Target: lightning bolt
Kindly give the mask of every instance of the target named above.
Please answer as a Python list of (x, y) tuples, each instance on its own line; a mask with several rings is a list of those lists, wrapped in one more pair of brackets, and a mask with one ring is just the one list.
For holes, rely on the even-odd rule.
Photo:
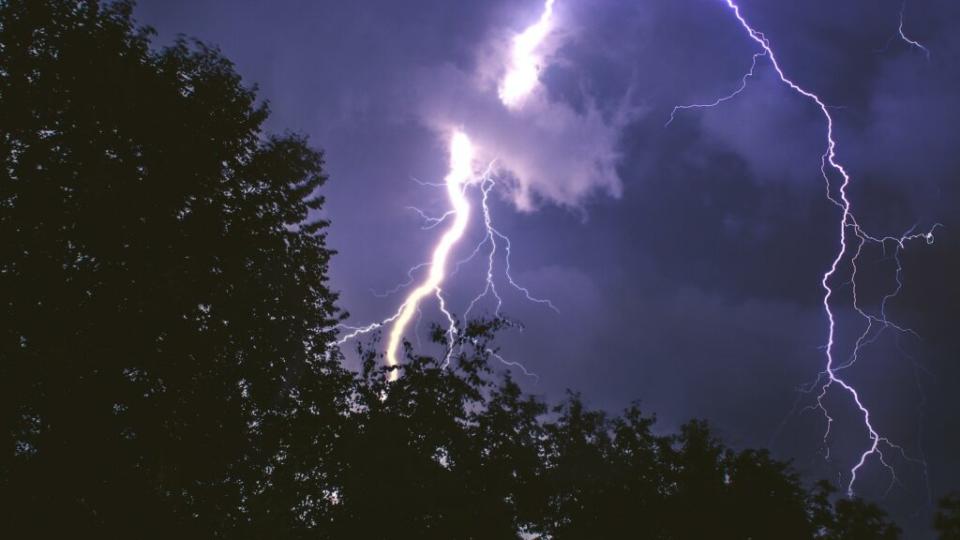
[[(834, 420), (824, 403), (829, 391), (835, 387), (848, 397), (862, 417), (869, 442), (850, 470), (847, 491), (851, 497), (859, 473), (871, 457), (875, 457), (891, 474), (891, 485), (899, 480), (883, 451), (891, 449), (912, 462), (903, 449), (878, 432), (871, 417), (871, 413), (857, 389), (840, 376), (840, 372), (856, 363), (863, 347), (876, 340), (876, 336), (870, 337), (875, 324), (882, 331), (888, 327), (900, 332), (913, 334), (911, 330), (895, 324), (887, 318), (886, 309), (888, 302), (902, 290), (902, 269), (900, 254), (908, 242), (919, 240), (933, 243), (935, 230), (941, 224), (935, 224), (930, 230), (920, 233), (910, 231), (899, 237), (875, 237), (864, 231), (856, 220), (848, 193), (852, 178), (837, 157), (837, 143), (834, 132), (834, 120), (828, 106), (820, 96), (802, 86), (786, 75), (768, 38), (761, 32), (751, 26), (734, 0), (723, 0), (735, 19), (748, 37), (760, 47), (760, 51), (754, 54), (750, 69), (741, 79), (740, 85), (732, 92), (709, 103), (675, 106), (666, 125), (671, 123), (678, 112), (684, 110), (716, 107), (740, 94), (753, 74), (759, 58), (765, 57), (781, 81), (794, 92), (816, 106), (825, 121), (825, 150), (821, 157), (821, 173), (826, 184), (827, 198), (842, 211), (839, 226), (839, 248), (820, 281), (823, 291), (822, 306), (829, 326), (825, 346), (825, 367), (814, 384), (820, 388), (815, 407), (823, 413), (826, 423), (824, 442), (829, 457), (828, 439)], [(894, 289), (882, 297), (879, 314), (871, 314), (864, 310), (858, 301), (856, 283), (857, 262), (865, 244), (879, 245), (884, 251), (888, 245), (892, 246), (896, 269)], [(834, 303), (835, 290), (831, 282), (846, 259), (850, 262), (854, 309), (866, 322), (866, 328), (858, 339), (850, 356), (844, 363), (837, 363), (835, 358), (837, 326)], [(907, 43), (930, 54), (923, 45), (907, 37), (903, 30), (903, 9), (901, 9), (898, 36)], [(838, 198), (832, 194), (832, 174), (839, 179)]]
[(716, 99), (712, 102), (704, 104), (691, 104), (675, 106), (672, 110), (669, 118), (663, 127), (667, 127), (675, 120), (676, 114), (680, 111), (685, 110), (707, 108), (712, 108), (717, 106), (736, 97), (746, 89), (748, 80), (754, 76), (758, 58), (766, 56), (766, 51), (753, 54), (751, 66), (748, 72), (743, 75), (740, 85), (732, 92)]
[[(484, 288), (467, 306), (463, 319), (489, 294), (496, 299), (495, 316), (499, 317), (503, 302), (496, 285), (495, 271), (499, 242), (504, 246), (504, 274), (509, 285), (521, 293), (528, 300), (558, 311), (551, 301), (533, 296), (530, 291), (515, 280), (510, 272), (511, 240), (493, 225), (489, 197), (496, 184), (494, 172), (496, 161), (492, 160), (480, 175), (475, 171), (476, 149), (465, 132), (456, 129), (450, 139), (450, 168), (443, 184), (432, 184), (413, 179), (420, 185), (445, 187), (450, 209), (439, 217), (432, 217), (416, 207), (408, 207), (424, 220), (423, 230), (432, 229), (452, 220), (434, 248), (430, 261), (418, 264), (407, 271), (408, 280), (378, 296), (389, 296), (414, 283), (414, 272), (428, 267), (427, 276), (408, 294), (395, 313), (386, 319), (364, 326), (339, 325), (346, 332), (338, 341), (339, 345), (388, 325), (390, 329), (385, 350), (385, 360), (389, 370), (388, 380), (393, 381), (398, 378), (399, 352), (400, 346), (412, 318), (421, 314), (421, 302), (431, 294), (435, 296), (440, 310), (447, 319), (447, 335), (449, 347), (444, 366), (450, 363), (459, 322), (448, 308), (442, 285), (448, 276), (447, 267), (451, 254), (464, 235), (470, 219), (471, 207), (467, 194), (468, 187), (479, 186), (485, 235), (470, 255), (457, 263), (451, 275), (481, 252), (485, 245), (489, 246)], [(510, 60), (498, 90), (501, 103), (510, 110), (519, 109), (539, 83), (539, 49), (553, 28), (553, 0), (546, 0), (540, 19), (513, 38)], [(537, 377), (520, 363), (508, 361), (491, 348), (485, 351), (506, 365), (521, 369), (526, 375)]]
[[(820, 388), (815, 407), (823, 413), (826, 421), (824, 443), (829, 456), (828, 440), (834, 420), (823, 401), (835, 387), (848, 397), (861, 415), (869, 442), (849, 472), (848, 494), (853, 495), (858, 473), (873, 456), (891, 472), (891, 487), (898, 478), (883, 451), (890, 450), (913, 462), (903, 449), (878, 432), (858, 390), (839, 374), (856, 363), (864, 347), (876, 341), (880, 333), (889, 328), (901, 333), (915, 335), (914, 331), (891, 322), (887, 316), (887, 304), (903, 289), (900, 253), (910, 241), (923, 240), (932, 244), (938, 223), (924, 233), (909, 232), (898, 237), (875, 237), (864, 231), (857, 221), (847, 192), (851, 182), (851, 176), (837, 158), (837, 142), (834, 135), (834, 120), (826, 103), (816, 94), (804, 88), (786, 75), (768, 39), (750, 25), (734, 0), (723, 0), (748, 37), (761, 48), (753, 54), (750, 68), (733, 91), (709, 103), (674, 106), (666, 125), (671, 124), (680, 111), (716, 107), (734, 98), (744, 91), (761, 58), (766, 58), (783, 84), (816, 106), (826, 123), (825, 150), (821, 157), (821, 173), (825, 182), (827, 199), (840, 209), (839, 248), (820, 281), (823, 291), (822, 305), (828, 324), (825, 352), (825, 367), (814, 384)], [(556, 309), (550, 301), (536, 298), (510, 275), (511, 240), (493, 226), (488, 197), (496, 185), (492, 171), (493, 161), (481, 175), (474, 174), (474, 148), (466, 134), (458, 130), (452, 136), (450, 146), (450, 171), (442, 185), (446, 188), (451, 209), (439, 217), (431, 217), (418, 209), (412, 208), (426, 221), (425, 230), (453, 220), (436, 245), (430, 262), (414, 266), (408, 273), (409, 280), (388, 293), (394, 292), (413, 283), (413, 271), (429, 266), (428, 276), (406, 296), (396, 313), (382, 321), (361, 327), (342, 326), (349, 332), (340, 339), (340, 343), (391, 324), (386, 351), (386, 363), (391, 368), (398, 366), (397, 353), (411, 318), (420, 312), (421, 301), (433, 293), (448, 322), (448, 337), (451, 343), (457, 331), (457, 320), (448, 309), (441, 286), (447, 277), (447, 265), (452, 251), (464, 235), (471, 211), (466, 191), (469, 186), (478, 184), (481, 194), (481, 207), (486, 234), (470, 255), (457, 263), (452, 275), (489, 245), (484, 287), (466, 308), (464, 318), (488, 295), (495, 299), (495, 312), (498, 316), (503, 302), (496, 285), (495, 264), (499, 245), (503, 245), (505, 256), (504, 274), (511, 286), (523, 293), (528, 300)], [(510, 110), (519, 109), (537, 86), (540, 58), (538, 51), (553, 28), (553, 0), (545, 0), (542, 14), (536, 22), (514, 37), (507, 71), (498, 88), (501, 103)], [(869, 313), (858, 301), (856, 279), (859, 259), (866, 244), (892, 247), (896, 266), (895, 287), (882, 298), (879, 313)], [(835, 361), (837, 325), (834, 303), (835, 292), (832, 281), (845, 261), (849, 261), (854, 311), (864, 319), (866, 326), (845, 362)], [(908, 37), (904, 30), (904, 10), (901, 6), (897, 37), (930, 56), (930, 52), (924, 45)], [(508, 361), (492, 350), (488, 352), (497, 358), (530, 374), (522, 365)], [(831, 175), (839, 179), (838, 196), (833, 195)], [(389, 375), (391, 381), (398, 377), (394, 368)]]
[(924, 45), (920, 42), (909, 37), (904, 29), (904, 21), (906, 6), (906, 0), (904, 0), (899, 11), (897, 31), (892, 34), (886, 42), (884, 46), (876, 52), (883, 52), (889, 49), (892, 44), (895, 40), (899, 40), (905, 43), (909, 46), (922, 52), (925, 56), (928, 63), (931, 59), (931, 51)]
[(504, 274), (509, 285), (521, 293), (529, 301), (542, 304), (559, 313), (558, 309), (550, 300), (534, 297), (526, 287), (520, 285), (515, 281), (510, 272), (511, 240), (494, 226), (489, 205), (489, 194), (496, 184), (493, 175), (486, 175), (481, 185), (482, 196), (481, 205), (486, 233), (483, 239), (468, 259), (460, 262), (465, 262), (473, 258), (485, 244), (489, 244), (490, 248), (488, 255), (484, 289), (471, 301), (464, 314), (465, 319), (475, 306), (486, 296), (491, 295), (496, 299), (495, 316), (499, 316), (503, 301), (497, 290), (494, 276), (496, 255), (498, 247), (497, 240), (503, 242), (505, 251), (504, 264), (505, 262)]
[[(444, 280), (448, 258), (453, 247), (462, 237), (467, 227), (471, 208), (464, 192), (466, 186), (474, 177), (475, 150), (468, 136), (461, 131), (453, 132), (450, 144), (450, 170), (445, 179), (447, 193), (452, 209), (453, 222), (440, 239), (433, 252), (428, 275), (424, 281), (410, 292), (398, 311), (389, 334), (385, 353), (388, 367), (395, 368), (398, 364), (397, 353), (404, 333), (411, 319), (418, 309), (420, 301), (429, 294), (436, 294), (445, 315), (452, 321), (452, 317), (446, 308), (440, 287)], [(395, 381), (398, 373), (394, 368), (390, 373), (390, 379)]]

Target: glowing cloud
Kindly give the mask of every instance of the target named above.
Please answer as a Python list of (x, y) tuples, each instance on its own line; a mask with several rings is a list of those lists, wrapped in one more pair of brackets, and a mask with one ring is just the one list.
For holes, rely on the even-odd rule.
[(514, 37), (510, 62), (506, 73), (499, 87), (499, 96), (502, 103), (509, 108), (519, 108), (538, 83), (539, 64), (543, 59), (537, 54), (540, 47), (553, 28), (553, 10), (554, 0), (546, 0), (543, 12), (538, 21)]
[[(400, 362), (398, 354), (411, 321), (420, 311), (421, 302), (429, 295), (434, 295), (449, 324), (447, 332), (451, 348), (446, 356), (449, 363), (457, 328), (457, 320), (448, 309), (442, 286), (448, 274), (448, 261), (455, 247), (463, 237), (469, 222), (471, 209), (467, 196), (467, 187), (478, 184), (482, 197), (480, 203), (486, 235), (470, 256), (458, 265), (470, 260), (485, 246), (489, 247), (485, 285), (483, 291), (471, 301), (466, 310), (467, 316), (475, 306), (489, 294), (496, 299), (495, 315), (499, 316), (502, 300), (494, 282), (494, 268), (499, 242), (504, 246), (504, 274), (509, 285), (521, 293), (527, 300), (544, 305), (556, 311), (556, 307), (549, 301), (532, 296), (529, 290), (516, 282), (510, 274), (511, 244), (509, 238), (493, 226), (488, 200), (490, 192), (496, 184), (493, 177), (493, 169), (498, 160), (494, 159), (479, 176), (474, 167), (477, 157), (474, 145), (466, 134), (457, 129), (450, 138), (450, 169), (442, 186), (446, 189), (450, 207), (440, 218), (431, 218), (419, 209), (413, 208), (427, 223), (426, 228), (434, 228), (452, 219), (449, 226), (435, 246), (430, 261), (416, 266), (409, 271), (410, 280), (391, 290), (394, 292), (414, 282), (413, 272), (428, 266), (428, 274), (407, 296), (396, 313), (382, 321), (361, 327), (341, 326), (351, 331), (337, 342), (341, 345), (347, 341), (387, 325), (391, 325), (385, 352), (387, 368), (396, 368)], [(553, 0), (546, 0), (543, 14), (537, 22), (514, 38), (511, 62), (500, 88), (500, 101), (496, 104), (497, 114), (504, 115), (503, 106), (519, 108), (537, 86), (537, 50), (551, 29)], [(523, 118), (514, 118), (514, 125), (529, 123), (542, 110), (538, 107), (530, 107)], [(491, 355), (508, 365), (521, 368), (525, 373), (530, 374), (522, 365), (507, 361), (494, 352), (487, 350)], [(398, 378), (398, 369), (390, 369), (388, 380), (393, 381)], [(486, 149), (496, 154), (504, 147), (495, 145)], [(463, 93), (455, 92), (457, 102), (463, 102)], [(440, 87), (434, 78), (431, 88)], [(513, 166), (510, 170), (515, 173), (521, 168)], [(550, 115), (546, 122), (553, 118), (556, 124), (556, 115)]]

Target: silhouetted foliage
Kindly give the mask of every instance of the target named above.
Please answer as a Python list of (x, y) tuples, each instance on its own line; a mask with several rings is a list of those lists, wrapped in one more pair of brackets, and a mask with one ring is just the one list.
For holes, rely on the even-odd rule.
[[(388, 383), (380, 354), (360, 348), (361, 371), (347, 371), (334, 341), (339, 313), (325, 277), (331, 253), (324, 244), (325, 222), (310, 217), (324, 202), (315, 192), (324, 181), (322, 156), (298, 136), (266, 137), (259, 130), (268, 113), (217, 50), (181, 41), (162, 51), (151, 51), (148, 31), (134, 29), (129, 2), (102, 5), (92, 0), (12, 0), (0, 3), (0, 367), (3, 456), (0, 471), (5, 530), (29, 537), (118, 537), (444, 539), (546, 538), (557, 539), (895, 539), (899, 533), (878, 508), (858, 500), (837, 499), (828, 483), (807, 491), (791, 467), (761, 451), (727, 449), (702, 421), (689, 422), (676, 434), (655, 434), (655, 420), (635, 404), (618, 416), (589, 408), (576, 392), (554, 407), (524, 393), (510, 375), (497, 376), (492, 337), (507, 324), (500, 320), (471, 322), (450, 344), (440, 328), (432, 336), (451, 353), (439, 359), (415, 355), (409, 346), (399, 381)], [(956, 538), (956, 504), (947, 502), (939, 526), (945, 538)]]
[(324, 360), (337, 314), (325, 277), (330, 251), (324, 246), (323, 221), (304, 221), (323, 201), (311, 195), (323, 182), (322, 157), (297, 136), (262, 138), (259, 128), (268, 114), (218, 51), (182, 41), (158, 53), (150, 50), (147, 31), (133, 30), (130, 2), (12, 0), (0, 3), (0, 352), (0, 397), (3, 415), (3, 498), (11, 504), (4, 512), (34, 531), (62, 525), (77, 534), (95, 530), (139, 538), (143, 531), (190, 531), (209, 536), (214, 531), (284, 530), (304, 496), (323, 501), (310, 474), (325, 448), (310, 441), (328, 439), (339, 427), (338, 364)]
[(960, 492), (954, 492), (939, 501), (939, 508), (935, 518), (934, 524), (939, 536), (940, 540), (960, 540)]
[(878, 507), (858, 499), (835, 498), (832, 486), (823, 482), (814, 490), (805, 489), (792, 467), (758, 450), (734, 451), (721, 443), (702, 420), (688, 423), (675, 435), (654, 433), (655, 417), (644, 415), (636, 404), (617, 416), (588, 408), (576, 392), (554, 408), (524, 394), (508, 374), (498, 379), (490, 369), (492, 333), (499, 324), (478, 325), (485, 333), (459, 336), (448, 360), (409, 355), (398, 381), (389, 384), (379, 354), (363, 349), (364, 371), (357, 381), (349, 432), (343, 443), (345, 469), (332, 516), (331, 537), (394, 538), (519, 538), (522, 532), (537, 538), (566, 539), (597, 539), (635, 537), (670, 540), (759, 538), (844, 540), (898, 538), (899, 531)]

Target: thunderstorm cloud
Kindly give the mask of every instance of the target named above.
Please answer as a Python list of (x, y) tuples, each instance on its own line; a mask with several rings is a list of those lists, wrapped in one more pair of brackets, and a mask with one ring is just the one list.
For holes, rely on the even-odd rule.
[[(669, 424), (694, 416), (709, 418), (734, 444), (770, 446), (777, 455), (794, 457), (808, 479), (835, 477), (848, 463), (826, 464), (818, 455), (823, 419), (814, 414), (791, 415), (799, 386), (821, 371), (825, 329), (820, 278), (836, 252), (838, 215), (825, 196), (819, 167), (825, 128), (819, 111), (780, 84), (763, 58), (743, 94), (715, 109), (683, 111), (665, 127), (675, 105), (707, 102), (735, 90), (757, 50), (720, 0), (557, 0), (556, 27), (542, 46), (537, 88), (522, 108), (506, 108), (497, 90), (512, 37), (538, 19), (543, 1), (370, 0), (358, 2), (140, 0), (139, 18), (156, 26), (167, 43), (180, 31), (219, 45), (271, 105), (277, 128), (301, 131), (326, 152), (331, 180), (326, 187), (331, 244), (339, 250), (330, 272), (355, 320), (376, 321), (396, 308), (397, 298), (380, 299), (367, 291), (390, 289), (429, 253), (439, 231), (425, 231), (408, 204), (438, 216), (447, 208), (443, 191), (412, 183), (410, 177), (440, 183), (448, 167), (447, 140), (452, 129), (467, 131), (485, 159), (498, 159), (497, 225), (514, 241), (514, 276), (557, 304), (562, 314), (508, 299), (506, 310), (527, 325), (523, 335), (504, 335), (503, 348), (542, 377), (534, 390), (553, 396), (572, 386), (603, 407), (618, 408), (637, 398)], [(947, 381), (960, 381), (955, 310), (959, 302), (960, 232), (960, 131), (959, 4), (954, 0), (907, 1), (904, 28), (932, 51), (930, 57), (894, 37), (903, 0), (780, 2), (741, 0), (743, 10), (771, 41), (784, 68), (796, 80), (824, 97), (837, 121), (838, 154), (854, 177), (850, 193), (864, 227), (878, 234), (899, 234), (911, 226), (943, 222), (934, 245), (911, 245), (904, 253), (904, 290), (888, 307), (895, 318), (923, 335), (922, 341), (884, 333), (856, 374), (879, 424), (915, 454), (922, 445), (930, 466), (933, 494), (960, 484), (960, 438), (952, 436), (934, 444), (931, 434), (960, 434), (956, 393)], [(907, 529), (929, 526), (915, 494), (926, 490), (915, 471), (907, 467), (889, 503)], [(875, 252), (862, 270), (876, 273), (875, 294), (890, 286), (891, 259)], [(863, 442), (861, 430), (834, 431), (832, 444), (853, 449)], [(873, 478), (881, 495), (889, 480), (877, 467)], [(919, 403), (924, 403), (924, 435), (917, 435)], [(861, 328), (851, 325), (843, 341), (855, 340)], [(571, 219), (570, 209), (590, 215), (590, 220)]]
[[(521, 210), (533, 210), (540, 201), (570, 207), (580, 207), (590, 195), (600, 194), (618, 197), (622, 191), (622, 182), (617, 173), (618, 153), (617, 146), (621, 130), (638, 112), (627, 100), (629, 93), (625, 92), (619, 104), (611, 110), (601, 110), (587, 87), (580, 87), (573, 99), (553, 95), (538, 80), (520, 106), (505, 106), (497, 92), (507, 67), (513, 35), (506, 29), (496, 29), (475, 49), (475, 60), (467, 69), (451, 63), (421, 70), (417, 78), (416, 97), (419, 114), (424, 123), (444, 136), (453, 128), (466, 129), (486, 160), (496, 160), (496, 169), (508, 188), (511, 201)], [(542, 77), (552, 66), (563, 65), (566, 61), (559, 53), (565, 44), (578, 36), (567, 11), (559, 8), (553, 26), (538, 50), (538, 76)]]

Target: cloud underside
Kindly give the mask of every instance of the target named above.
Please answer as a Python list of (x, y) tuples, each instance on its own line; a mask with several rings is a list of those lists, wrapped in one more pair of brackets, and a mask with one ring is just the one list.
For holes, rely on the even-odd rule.
[(623, 186), (615, 168), (618, 161), (617, 140), (628, 116), (624, 113), (604, 114), (585, 97), (586, 106), (575, 108), (568, 102), (550, 99), (543, 87), (538, 85), (519, 107), (508, 108), (499, 100), (495, 83), (482, 73), (468, 73), (450, 65), (422, 72), (417, 89), (419, 113), (422, 121), (443, 136), (455, 128), (466, 132), (477, 146), (480, 159), (496, 162), (495, 170), (515, 206), (520, 210), (529, 211), (544, 203), (580, 209), (587, 199), (595, 194), (619, 197)]

